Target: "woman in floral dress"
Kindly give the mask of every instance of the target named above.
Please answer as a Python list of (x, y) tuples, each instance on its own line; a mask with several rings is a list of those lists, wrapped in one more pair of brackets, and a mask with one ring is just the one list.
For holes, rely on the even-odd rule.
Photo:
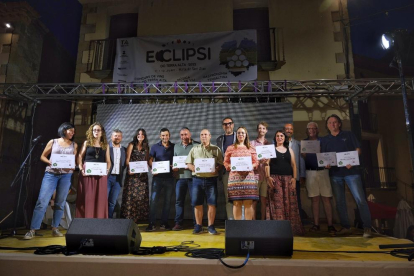
[[(245, 220), (253, 220), (253, 201), (258, 201), (259, 199), (258, 186), (257, 179), (254, 173), (254, 169), (256, 169), (259, 164), (255, 148), (250, 146), (247, 129), (243, 127), (239, 127), (236, 134), (237, 138), (234, 144), (228, 147), (225, 154), (224, 165), (227, 171), (229, 171), (228, 190), (228, 194), (229, 202), (233, 202), (233, 215), (236, 220), (242, 220), (242, 207), (244, 204), (245, 214)], [(251, 157), (253, 167), (248, 171), (231, 171), (231, 157)]]
[[(121, 217), (131, 219), (136, 223), (141, 220), (148, 220), (149, 210), (149, 198), (148, 173), (131, 173), (128, 168), (127, 174), (123, 190), (123, 193), (121, 209)], [(126, 160), (126, 164), (129, 168), (129, 162), (140, 161), (149, 161), (149, 146), (146, 131), (141, 128), (137, 130), (132, 142), (127, 147)]]

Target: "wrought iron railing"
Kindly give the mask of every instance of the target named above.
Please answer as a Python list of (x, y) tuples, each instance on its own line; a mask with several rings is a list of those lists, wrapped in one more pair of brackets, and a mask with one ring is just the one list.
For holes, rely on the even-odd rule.
[(374, 168), (366, 169), (365, 174), (365, 184), (366, 188), (375, 189), (396, 189), (397, 187), (397, 179), (396, 175), (395, 168), (389, 167), (372, 167)]
[(107, 70), (112, 71), (114, 67), (114, 63), (116, 54), (116, 39), (105, 39), (101, 40), (94, 40), (90, 41), (89, 46), (87, 65), (87, 72), (96, 71)]
[(377, 114), (371, 113), (369, 113), (367, 117), (368, 118), (361, 118), (361, 125), (362, 131), (370, 132), (373, 133), (377, 133), (378, 129), (378, 118)]

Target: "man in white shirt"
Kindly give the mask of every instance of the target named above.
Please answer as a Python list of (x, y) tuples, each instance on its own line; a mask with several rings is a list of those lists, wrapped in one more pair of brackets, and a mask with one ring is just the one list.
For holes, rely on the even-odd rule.
[(109, 145), (111, 163), (111, 167), (109, 171), (108, 180), (108, 218), (113, 218), (113, 215), (119, 193), (124, 179), (124, 175), (126, 155), (126, 149), (121, 145), (122, 139), (122, 131), (118, 129), (113, 129), (111, 137), (111, 142)]

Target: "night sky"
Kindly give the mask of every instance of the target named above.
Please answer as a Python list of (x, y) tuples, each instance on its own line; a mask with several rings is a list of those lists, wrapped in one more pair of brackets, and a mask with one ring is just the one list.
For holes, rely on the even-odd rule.
[[(376, 59), (380, 59), (388, 53), (382, 49), (380, 42), (381, 37), (384, 32), (392, 31), (396, 29), (408, 29), (410, 32), (414, 30), (414, 0), (348, 0), (348, 9), (351, 20), (350, 22), (351, 28), (351, 36), (353, 51), (354, 54), (365, 56)], [(382, 11), (396, 9), (396, 8), (405, 7), (405, 8), (388, 12), (388, 16), (385, 12), (380, 14), (374, 15), (375, 14)], [(414, 51), (414, 40), (413, 45), (406, 51)], [(361, 18), (357, 19), (352, 20), (352, 18)]]
[[(77, 51), (79, 39), (79, 35), (82, 13), (82, 5), (76, 0), (24, 0), (27, 2), (39, 13), (41, 22), (46, 25), (46, 26), (69, 52), (73, 57), (77, 57)], [(2, 2), (20, 2), (22, 1), (10, 0), (0, 0)]]

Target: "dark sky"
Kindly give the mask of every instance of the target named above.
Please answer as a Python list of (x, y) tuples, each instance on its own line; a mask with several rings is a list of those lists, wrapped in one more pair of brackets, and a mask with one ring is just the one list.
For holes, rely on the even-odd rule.
[[(39, 13), (41, 22), (46, 25), (46, 26), (69, 52), (74, 57), (76, 58), (79, 39), (79, 34), (82, 12), (82, 7), (78, 0), (24, 0), (27, 2)], [(0, 0), (2, 2), (21, 2), (14, 0)]]
[[(348, 9), (351, 20), (351, 37), (353, 50), (353, 53), (356, 54), (373, 58), (379, 59), (386, 55), (386, 51), (382, 49), (380, 42), (381, 37), (384, 32), (391, 31), (397, 29), (408, 29), (410, 32), (414, 30), (414, 0), (348, 0)], [(373, 14), (388, 10), (388, 16), (385, 12), (375, 15)], [(414, 52), (414, 44), (410, 50)], [(361, 18), (357, 19), (352, 20), (354, 18)], [(403, 9), (397, 9), (403, 7)]]

